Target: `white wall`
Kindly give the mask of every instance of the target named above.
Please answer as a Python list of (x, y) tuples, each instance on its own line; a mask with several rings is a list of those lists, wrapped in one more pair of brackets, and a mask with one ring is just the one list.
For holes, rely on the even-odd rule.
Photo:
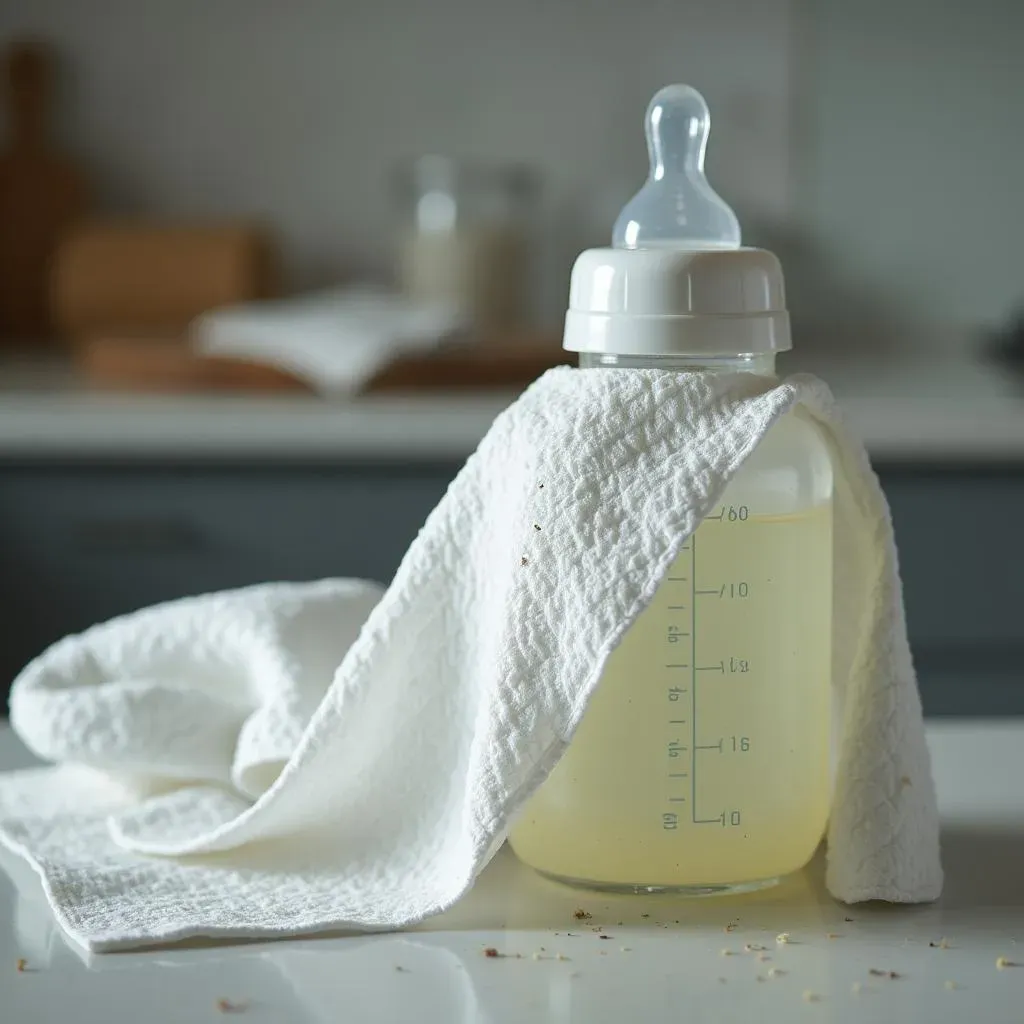
[(819, 270), (799, 279), (800, 298), (827, 317), (830, 307), (873, 304), (903, 321), (974, 325), (1004, 318), (1024, 297), (1024, 4), (1018, 0), (821, 0), (807, 5), (815, 21), (806, 80), (810, 120), (797, 191), (810, 268), (817, 257)]
[(397, 158), (429, 150), (524, 160), (537, 165), (548, 182), (547, 210), (557, 247), (546, 298), (549, 319), (561, 315), (569, 260), (580, 245), (605, 242), (619, 205), (640, 184), (646, 167), (641, 120), (649, 96), (666, 81), (687, 80), (704, 89), (716, 110), (715, 153), (722, 188), (743, 207), (774, 217), (785, 210), (789, 195), (788, 0), (644, 0), (636, 6), (616, 0), (24, 0), (0, 2), (0, 40), (29, 29), (54, 39), (68, 70), (60, 138), (90, 167), (108, 209), (176, 214), (260, 213), (281, 226), (294, 279), (310, 283), (334, 277), (342, 268), (387, 267), (391, 204), (388, 176)]
[(88, 166), (106, 210), (181, 215), (260, 214), (280, 226), (294, 282), (319, 283), (346, 271), (388, 268), (391, 221), (387, 176), (397, 158), (429, 149), (534, 162), (546, 176), (549, 250), (544, 309), (553, 321), (562, 307), (568, 261), (580, 246), (604, 242), (612, 217), (645, 171), (639, 117), (651, 93), (667, 80), (689, 80), (704, 89), (717, 115), (711, 153), (713, 180), (740, 210), (750, 240), (779, 248), (798, 318), (834, 323), (975, 324), (999, 319), (1024, 295), (1024, 266), (1016, 251), (1024, 230), (1024, 2), (1009, 0), (484, 0), (0, 0), (0, 41), (30, 29), (53, 39), (66, 63), (60, 138)]

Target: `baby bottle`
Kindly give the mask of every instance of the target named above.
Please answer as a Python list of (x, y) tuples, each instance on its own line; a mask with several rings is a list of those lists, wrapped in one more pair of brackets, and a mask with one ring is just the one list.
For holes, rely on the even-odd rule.
[[(686, 542), (655, 595), (608, 660), (602, 679), (564, 756), (515, 820), (509, 840), (520, 859), (547, 876), (588, 887), (633, 891), (734, 892), (764, 887), (807, 864), (824, 835), (831, 792), (832, 470), (828, 448), (811, 420), (797, 410), (778, 421), (738, 471), (717, 504)], [(791, 348), (780, 263), (769, 251), (741, 246), (738, 219), (703, 176), (710, 115), (702, 95), (688, 86), (672, 85), (655, 95), (645, 117), (651, 177), (621, 213), (613, 232), (614, 247), (584, 251), (573, 268), (564, 344), (590, 373), (609, 368), (649, 368), (671, 373), (758, 374), (771, 386), (776, 353)]]

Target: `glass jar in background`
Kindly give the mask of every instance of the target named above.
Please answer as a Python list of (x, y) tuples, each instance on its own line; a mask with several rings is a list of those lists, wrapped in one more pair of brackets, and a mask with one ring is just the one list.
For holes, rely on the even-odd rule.
[(424, 156), (402, 166), (398, 178), (403, 221), (398, 245), (397, 274), (402, 292), (411, 299), (432, 304), (443, 304), (464, 312), (474, 332), (497, 332), (522, 326), (530, 314), (530, 232), (539, 193), (537, 177), (529, 168), (468, 162), (440, 156)]

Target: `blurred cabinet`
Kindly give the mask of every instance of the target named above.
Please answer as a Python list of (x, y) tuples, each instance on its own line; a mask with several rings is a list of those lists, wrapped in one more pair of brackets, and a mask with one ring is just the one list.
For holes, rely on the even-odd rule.
[[(407, 547), (459, 467), (453, 463), (377, 464), (68, 464), (19, 462), (0, 465), (0, 696), (25, 662), (58, 637), (145, 605), (201, 592), (272, 580), (351, 575), (389, 581)], [(903, 571), (908, 618), (926, 709), (931, 714), (1024, 714), (1024, 569), (1019, 524), (1024, 523), (1024, 471), (924, 471), (901, 465), (880, 468), (893, 511)]]

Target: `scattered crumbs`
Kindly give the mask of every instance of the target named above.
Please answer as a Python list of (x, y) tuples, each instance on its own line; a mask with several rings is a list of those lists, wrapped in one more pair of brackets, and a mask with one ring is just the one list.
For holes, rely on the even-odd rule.
[(772, 959), (767, 953), (759, 952), (756, 959), (760, 962), (770, 961)]
[(1019, 966), (1018, 964), (1001, 955), (996, 961), (996, 967), (1001, 970), (1002, 969)]
[(733, 951), (727, 948), (723, 948), (720, 952), (720, 955), (724, 957), (733, 955)]
[(756, 952), (763, 951), (768, 948), (757, 943), (746, 943), (744, 946), (744, 952)]
[(533, 529), (534, 527), (535, 531), (539, 531), (541, 530), (541, 526), (540, 525), (535, 523), (534, 525), (533, 523)]
[(730, 933), (737, 929), (737, 924), (730, 923), (723, 928), (723, 932)]
[(28, 963), (27, 959), (23, 958), (19, 958), (16, 963), (16, 968), (19, 973), (26, 973), (28, 970)]
[(216, 1006), (219, 1012), (223, 1014), (237, 1014), (244, 1013), (248, 1006), (244, 1003), (234, 1002), (225, 998), (221, 998), (216, 1001)]
[(562, 953), (558, 953), (555, 958), (560, 961), (569, 961), (570, 959), (568, 956)]
[(768, 977), (778, 977), (783, 975), (786, 973), (781, 968), (771, 967), (767, 973)]
[(612, 938), (612, 936), (608, 934), (600, 934), (599, 933), (598, 938), (602, 940), (608, 940)]
[(576, 933), (566, 932), (566, 936), (569, 937), (579, 937), (578, 933)]
[(944, 981), (944, 988), (949, 991), (957, 990), (958, 986), (955, 981), (949, 980)]
[(527, 557), (523, 556), (522, 558), (521, 556), (521, 566), (526, 566), (530, 563)]
[(860, 982), (854, 982), (851, 987), (851, 994), (857, 995), (861, 993), (863, 989), (863, 984)]
[(950, 944), (946, 938), (942, 938), (939, 942), (929, 941), (929, 947), (947, 950), (951, 948)]
[(870, 968), (868, 972), (871, 976), (879, 977), (883, 977), (894, 980), (901, 978), (901, 976), (897, 971), (874, 968)]
[(485, 947), (483, 950), (483, 956), (490, 958), (497, 958), (501, 955), (495, 947)]
[(844, 922), (849, 923), (854, 923), (855, 918), (854, 920), (852, 917), (846, 916), (844, 918)]
[(825, 936), (827, 940), (832, 940), (842, 937), (839, 933), (832, 932), (828, 932)]
[(802, 997), (805, 1002), (811, 1003), (818, 1002), (820, 998), (817, 993), (810, 990), (806, 990), (802, 993)]
[(401, 965), (395, 965), (395, 971), (403, 973), (409, 973), (409, 969), (408, 969)]
[(902, 788), (911, 787), (912, 782), (909, 776), (903, 775), (900, 780)]
[(641, 918), (646, 919), (650, 917), (650, 913), (644, 913), (640, 914)]
[(590, 920), (592, 917), (592, 915), (581, 908), (578, 908), (573, 915), (576, 920)]
[(777, 944), (783, 945), (784, 944), (788, 944), (792, 941), (789, 933), (784, 932), (777, 935), (776, 940)]
[(621, 952), (632, 952), (631, 947), (622, 946), (620, 949)]

